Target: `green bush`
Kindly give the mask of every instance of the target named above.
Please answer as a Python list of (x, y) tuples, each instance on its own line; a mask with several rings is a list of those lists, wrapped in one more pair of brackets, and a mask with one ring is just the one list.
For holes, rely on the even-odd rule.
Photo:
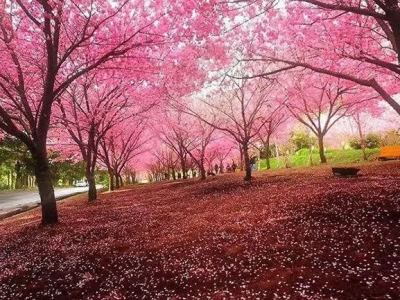
[(377, 148), (380, 146), (381, 142), (382, 139), (380, 135), (376, 133), (370, 133), (366, 135), (365, 140), (366, 148), (372, 149)]
[(348, 141), (349, 145), (352, 149), (361, 149), (361, 143), (359, 139), (357, 137), (353, 136), (351, 137), (350, 137)]
[(316, 138), (309, 133), (307, 132), (300, 131), (298, 132), (293, 132), (291, 135), (291, 141), (295, 147), (296, 152), (297, 151), (300, 149), (309, 149), (311, 146), (316, 144)]
[[(310, 149), (302, 148), (303, 149), (298, 149), (300, 150), (296, 151), (296, 155), (298, 156), (309, 155), (310, 153)], [(317, 153), (318, 150), (314, 149), (313, 152), (313, 153)]]
[[(378, 148), (382, 143), (382, 136), (376, 133), (370, 133), (365, 136), (365, 144), (366, 148), (371, 149)], [(350, 137), (348, 141), (351, 148), (354, 149), (361, 149), (361, 143), (360, 139), (354, 136), (352, 137)]]

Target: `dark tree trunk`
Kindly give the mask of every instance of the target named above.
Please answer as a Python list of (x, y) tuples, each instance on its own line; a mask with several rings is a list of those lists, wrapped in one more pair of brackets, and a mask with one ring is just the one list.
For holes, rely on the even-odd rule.
[(266, 167), (267, 169), (271, 169), (270, 158), (269, 151), (269, 147), (264, 148), (266, 149)]
[(89, 187), (88, 195), (89, 201), (95, 201), (97, 198), (97, 192), (96, 187), (95, 176), (93, 171), (88, 171), (86, 175)]
[[(118, 182), (119, 180), (119, 187), (123, 187), (123, 180), (121, 175), (119, 174), (116, 175)], [(162, 178), (161, 179), (162, 181)]]
[(322, 164), (327, 163), (327, 160), (325, 155), (324, 150), (323, 135), (319, 135), (318, 138), (319, 152), (320, 160)]
[(182, 173), (182, 177), (183, 179), (187, 179), (186, 161), (185, 158), (181, 158), (181, 163)]
[(265, 144), (266, 156), (266, 165), (267, 169), (271, 169), (270, 160), (270, 143), (269, 136), (268, 136)]
[(15, 189), (22, 189), (23, 187), (23, 178), (22, 170), (22, 165), (19, 160), (18, 162), (17, 160), (15, 167), (16, 176), (15, 183)]
[(244, 178), (245, 181), (250, 181), (252, 177), (251, 174), (251, 170), (250, 159), (248, 151), (248, 146), (246, 143), (244, 146), (243, 144), (243, 149), (244, 163), (246, 174)]
[(52, 182), (51, 174), (48, 163), (47, 158), (47, 152), (45, 148), (42, 152), (37, 155), (33, 155), (33, 159), (35, 160), (35, 172), (39, 193), (41, 199), (42, 219), (42, 224), (45, 225), (54, 224), (58, 222), (58, 216), (55, 196), (53, 187)]
[(199, 166), (200, 176), (201, 174), (201, 179), (204, 180), (206, 179), (206, 171), (204, 166), (204, 162), (200, 162)]
[(114, 180), (114, 176), (113, 171), (109, 169), (108, 171), (109, 181), (109, 191), (114, 191), (115, 187)]

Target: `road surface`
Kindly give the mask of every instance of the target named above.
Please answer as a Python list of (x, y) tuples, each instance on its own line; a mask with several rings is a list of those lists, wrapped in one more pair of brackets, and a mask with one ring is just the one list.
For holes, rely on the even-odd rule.
[[(40, 203), (40, 199), (39, 194), (37, 190), (21, 191), (15, 190), (10, 191), (0, 191), (0, 214), (12, 211), (20, 208), (26, 205), (32, 205)], [(68, 196), (87, 191), (89, 187), (72, 187), (68, 188), (55, 188), (55, 194), (56, 198), (64, 198)], [(101, 189), (101, 184), (96, 187)]]

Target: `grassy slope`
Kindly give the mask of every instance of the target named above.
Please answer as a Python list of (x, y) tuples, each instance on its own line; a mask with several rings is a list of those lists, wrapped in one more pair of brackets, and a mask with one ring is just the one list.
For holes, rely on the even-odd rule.
[[(328, 164), (333, 165), (337, 165), (353, 163), (365, 163), (361, 150), (348, 149), (346, 150), (328, 150), (326, 153)], [(296, 154), (289, 157), (289, 162), (291, 167), (309, 167), (309, 151), (303, 149)], [(280, 159), (275, 158), (271, 158), (270, 163), (272, 169), (279, 168), (283, 168), (285, 165), (285, 157), (280, 157)], [(367, 149), (366, 153), (370, 159), (374, 157), (379, 151), (378, 147), (377, 149)], [(318, 165), (320, 160), (318, 154), (315, 149), (312, 156), (313, 165)], [(266, 163), (265, 159), (260, 161), (261, 166), (261, 170), (266, 169)]]

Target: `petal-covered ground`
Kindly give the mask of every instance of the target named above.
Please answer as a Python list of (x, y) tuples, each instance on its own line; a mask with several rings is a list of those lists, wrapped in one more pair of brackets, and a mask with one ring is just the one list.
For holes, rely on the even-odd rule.
[(256, 179), (249, 185), (242, 181), (243, 174), (225, 174), (210, 178), (204, 182), (198, 180), (178, 181), (136, 186), (132, 188), (103, 194), (95, 204), (88, 204), (83, 195), (59, 204), (60, 223), (54, 226), (40, 227), (40, 210), (30, 211), (0, 222), (0, 299), (400, 299), (400, 165), (397, 161), (362, 166), (361, 176), (352, 178), (337, 178), (332, 176), (329, 167), (256, 173)]

